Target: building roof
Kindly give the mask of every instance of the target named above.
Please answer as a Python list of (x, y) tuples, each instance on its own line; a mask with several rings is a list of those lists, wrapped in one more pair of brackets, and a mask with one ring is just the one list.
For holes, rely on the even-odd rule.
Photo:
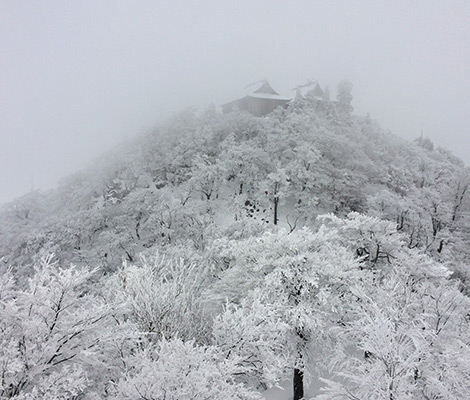
[(262, 94), (266, 94), (279, 95), (271, 86), (267, 80), (264, 80), (262, 86), (252, 93)]
[(277, 94), (261, 93), (254, 92), (248, 95), (247, 96), (247, 97), (263, 99), (277, 100), (282, 101), (290, 101), (291, 99), (292, 98), (284, 97), (283, 97)]
[[(264, 80), (259, 88), (253, 91), (246, 92), (246, 87), (244, 93), (240, 93), (241, 96), (236, 100), (226, 103), (227, 104), (233, 103), (245, 98), (252, 97), (250, 98), (287, 101), (292, 99), (288, 97), (281, 96), (273, 89), (268, 81)], [(253, 86), (254, 84), (247, 86)], [(256, 82), (259, 83), (261, 82)]]
[(224, 112), (229, 112), (235, 107), (245, 110), (257, 116), (265, 115), (279, 106), (284, 106), (292, 99), (281, 96), (272, 88), (266, 79), (259, 88), (253, 92), (250, 93), (241, 98), (221, 105)]
[(278, 94), (272, 87), (269, 83), (268, 80), (264, 80), (264, 81), (260, 87), (256, 90), (248, 94), (247, 97), (250, 97), (260, 99), (267, 99), (272, 100), (287, 101), (291, 100), (291, 98), (283, 97)]

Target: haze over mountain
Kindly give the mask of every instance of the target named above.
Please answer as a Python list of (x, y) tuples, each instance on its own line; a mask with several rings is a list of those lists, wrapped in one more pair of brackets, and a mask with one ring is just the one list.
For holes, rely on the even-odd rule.
[(176, 1), (84, 2), (0, 2), (0, 219), (0, 400), (80, 399), (87, 400), (183, 399), (236, 400), (467, 399), (470, 392), (470, 184), (468, 128), (470, 81), (468, 77), (470, 30), (470, 3), (462, 1), (326, 2), (236, 1)]
[(340, 80), (347, 78), (355, 85), (354, 108), (359, 115), (370, 114), (395, 134), (411, 140), (419, 136), (422, 130), (433, 142), (444, 145), (468, 163), (469, 145), (468, 125), (470, 82), (468, 75), (470, 33), (470, 7), (467, 1), (395, 1), (389, 4), (361, 1), (297, 2), (293, 5), (280, 1), (238, 1), (232, 3), (206, 0), (188, 5), (187, 1), (79, 2), (21, 2), (10, 0), (0, 3), (0, 51), (1, 55), (0, 96), (0, 147), (4, 152), (0, 162), (0, 204), (28, 192), (32, 187), (42, 189), (54, 187), (60, 178), (82, 167), (122, 140), (154, 127), (167, 118), (192, 105), (204, 109), (210, 102), (219, 105), (233, 99), (245, 85), (266, 77), (284, 97), (294, 95), (292, 88), (313, 78), (334, 90)]

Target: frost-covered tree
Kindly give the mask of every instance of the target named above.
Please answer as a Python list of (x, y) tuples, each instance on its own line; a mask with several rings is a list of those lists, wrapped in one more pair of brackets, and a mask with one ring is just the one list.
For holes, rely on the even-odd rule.
[(207, 342), (210, 328), (210, 322), (204, 318), (204, 314), (201, 304), (200, 294), (202, 289), (202, 280), (201, 273), (194, 264), (187, 263), (180, 259), (158, 255), (149, 259), (141, 258), (140, 265), (136, 265), (125, 263), (122, 267), (108, 283), (108, 292), (113, 301), (123, 305), (120, 318), (134, 324), (136, 335), (143, 336), (146, 340), (155, 342), (163, 338), (170, 339), (177, 337), (186, 340), (195, 339), (199, 342)]
[[(293, 372), (294, 400), (302, 399), (304, 392), (304, 374), (308, 367), (319, 363), (312, 348), (319, 342), (328, 319), (341, 310), (341, 294), (347, 291), (347, 281), (359, 271), (358, 264), (350, 250), (337, 243), (334, 231), (321, 229), (316, 233), (303, 229), (289, 234), (283, 230), (246, 240), (218, 243), (223, 248), (219, 252), (228, 268), (221, 276), (221, 281), (215, 285), (213, 292), (219, 291), (231, 301), (240, 305), (227, 307), (216, 323), (216, 343), (229, 354), (244, 355), (246, 363), (260, 366), (259, 376), (268, 375), (264, 382), (269, 384), (273, 379), (273, 372), (262, 365), (275, 366), (278, 374), (290, 368)], [(257, 320), (257, 311), (266, 317)], [(281, 369), (282, 360), (287, 363)], [(246, 337), (251, 338), (248, 344)], [(270, 337), (271, 343), (266, 343)]]
[(138, 399), (193, 400), (262, 400), (259, 392), (249, 388), (237, 381), (237, 376), (244, 373), (244, 367), (240, 365), (237, 357), (226, 358), (215, 346), (198, 346), (192, 341), (186, 341), (176, 338), (171, 340), (163, 339), (156, 344), (126, 359), (127, 368), (124, 377), (120, 379), (112, 391), (111, 399), (125, 399), (134, 400)]
[(350, 115), (353, 110), (352, 102), (353, 98), (352, 93), (352, 83), (346, 80), (342, 80), (338, 85), (337, 92), (337, 106), (339, 111), (344, 115)]
[(240, 304), (228, 303), (224, 306), (224, 311), (215, 318), (213, 331), (214, 343), (225, 353), (227, 358), (237, 357), (239, 363), (245, 367), (243, 379), (254, 386), (265, 388), (275, 385), (281, 377), (290, 373), (289, 368), (291, 364), (289, 354), (287, 339), (290, 328), (280, 312), (262, 299), (262, 295), (260, 291), (256, 293), (250, 293)]
[(89, 293), (85, 284), (92, 277), (93, 272), (73, 267), (62, 269), (49, 257), (43, 259), (35, 268), (35, 274), (28, 282), (28, 287), (23, 290), (15, 286), (12, 278), (7, 275), (2, 277), (0, 289), (0, 398), (37, 399), (46, 397), (53, 399), (78, 397), (86, 388), (98, 383), (99, 379), (88, 378), (86, 371), (94, 370), (96, 374), (103, 373), (100, 364), (102, 360), (101, 355), (106, 338), (105, 322), (109, 314), (109, 308), (95, 296)]
[(344, 325), (331, 327), (331, 332), (337, 340), (336, 354), (331, 361), (331, 368), (337, 381), (328, 380), (326, 389), (320, 399), (345, 399), (356, 398), (379, 399), (409, 399), (452, 398), (463, 399), (470, 388), (468, 384), (470, 369), (468, 358), (470, 347), (468, 340), (468, 322), (463, 311), (468, 305), (468, 299), (461, 295), (455, 286), (441, 280), (436, 282), (420, 281), (402, 271), (396, 270), (381, 279), (380, 283), (372, 290), (364, 286), (357, 286), (352, 289), (356, 297), (350, 308), (349, 320)]
[(330, 359), (331, 374), (337, 379), (324, 380), (327, 384), (320, 399), (350, 399), (357, 398), (380, 399), (396, 399), (463, 398), (468, 388), (466, 384), (470, 366), (463, 361), (470, 350), (468, 339), (468, 320), (464, 314), (469, 300), (458, 291), (456, 283), (448, 280), (450, 273), (446, 267), (438, 263), (418, 249), (407, 246), (406, 236), (393, 230), (393, 224), (368, 217), (355, 214), (344, 220), (331, 216), (325, 221), (337, 226), (343, 243), (352, 249), (357, 248), (363, 276), (350, 286), (351, 296), (349, 302), (344, 304), (344, 316), (339, 324), (332, 324), (328, 329), (335, 343), (334, 355)]

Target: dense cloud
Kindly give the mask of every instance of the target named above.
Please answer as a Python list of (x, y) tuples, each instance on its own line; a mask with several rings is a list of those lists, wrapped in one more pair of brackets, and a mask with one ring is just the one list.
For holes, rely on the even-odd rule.
[(396, 134), (412, 139), (420, 135), (421, 130), (437, 144), (447, 147), (469, 163), (468, 126), (470, 81), (467, 70), (470, 60), (467, 44), (470, 40), (470, 6), (468, 2), (400, 1), (386, 4), (371, 2), (299, 2), (294, 5), (279, 1), (237, 2), (203, 1), (195, 2), (180, 1), (96, 2), (86, 0), (73, 3), (58, 2), (38, 3), (5, 1), (0, 4), (1, 67), (0, 86), (0, 202), (5, 202), (34, 188), (53, 187), (59, 178), (76, 170), (118, 142), (153, 126), (176, 112), (189, 106), (205, 107), (209, 102), (217, 105), (235, 99), (247, 84), (266, 77), (283, 96), (293, 96), (292, 87), (315, 78), (323, 85), (329, 85), (334, 96), (339, 80), (346, 78), (354, 84), (354, 110), (361, 115), (368, 112)]

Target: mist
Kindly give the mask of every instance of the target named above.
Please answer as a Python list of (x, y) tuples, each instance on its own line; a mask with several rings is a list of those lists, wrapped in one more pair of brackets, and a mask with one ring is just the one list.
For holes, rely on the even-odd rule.
[(312, 79), (329, 86), (333, 98), (339, 81), (346, 79), (352, 82), (355, 114), (368, 114), (393, 133), (411, 140), (422, 134), (469, 163), (470, 69), (470, 3), (463, 1), (398, 1), (387, 3), (364, 1), (349, 2), (217, 1), (132, 1), (83, 1), (79, 2), (28, 2), (4, 1), (0, 3), (0, 111), (0, 204), (32, 190), (53, 188), (62, 177), (75, 171), (125, 139), (152, 128), (179, 111), (189, 107), (203, 108), (212, 103), (217, 106), (238, 97), (246, 85), (267, 77), (275, 89), (284, 96), (294, 96), (293, 87)]

